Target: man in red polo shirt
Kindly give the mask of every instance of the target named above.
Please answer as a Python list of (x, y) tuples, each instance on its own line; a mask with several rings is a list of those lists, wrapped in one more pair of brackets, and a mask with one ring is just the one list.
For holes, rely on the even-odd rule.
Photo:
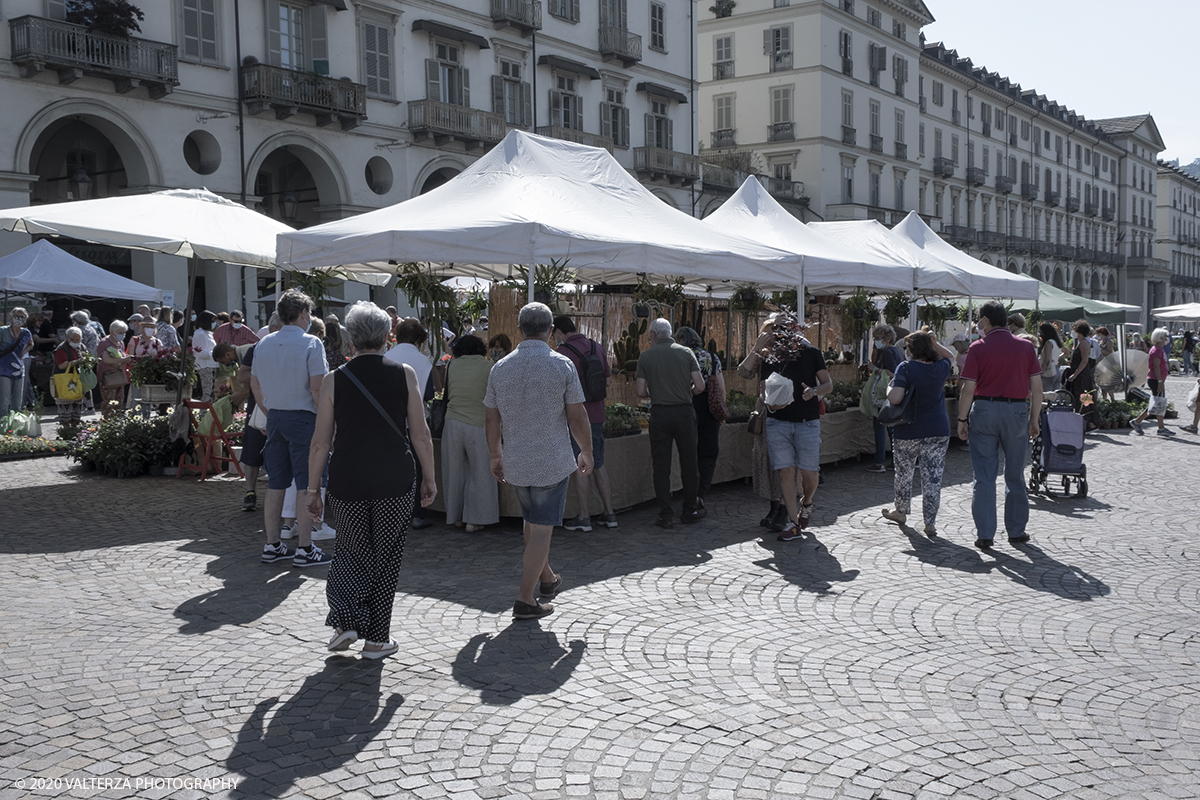
[(1005, 496), (1004, 521), (1009, 542), (1014, 545), (1030, 541), (1026, 530), (1029, 514), (1024, 470), (1028, 454), (1028, 441), (1039, 434), (1042, 401), (1041, 366), (1035, 350), (1030, 342), (1013, 336), (1006, 326), (1007, 314), (1003, 304), (990, 300), (981, 307), (978, 328), (983, 338), (970, 345), (960, 379), (958, 422), (958, 437), (968, 441), (974, 476), (972, 504), (972, 513), (977, 533), (976, 548), (990, 550), (997, 528), (996, 489), (1000, 451), (1004, 452)]

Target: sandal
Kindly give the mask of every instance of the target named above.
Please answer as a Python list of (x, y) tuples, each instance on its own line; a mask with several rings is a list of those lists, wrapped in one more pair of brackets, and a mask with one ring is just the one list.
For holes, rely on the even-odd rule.
[[(385, 643), (375, 642), (367, 642), (361, 653), (362, 657), (369, 659), (381, 659), (394, 654), (398, 651), (400, 645), (393, 639)], [(373, 647), (377, 649), (367, 649)]]
[(327, 650), (336, 652), (348, 650), (350, 645), (357, 641), (358, 635), (357, 631), (349, 630), (335, 629), (335, 633), (327, 645)]

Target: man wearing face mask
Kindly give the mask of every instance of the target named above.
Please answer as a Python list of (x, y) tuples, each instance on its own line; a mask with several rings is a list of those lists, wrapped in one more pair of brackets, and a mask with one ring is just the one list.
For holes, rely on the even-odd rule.
[(216, 344), (212, 334), (218, 326), (216, 315), (212, 311), (204, 310), (197, 315), (196, 328), (192, 336), (192, 350), (194, 354), (196, 370), (201, 386), (200, 401), (211, 401), (213, 397), (216, 371), (218, 366), (212, 354)]
[(1039, 435), (1043, 392), (1041, 378), (1042, 367), (1032, 344), (1011, 334), (1006, 326), (1007, 316), (1003, 304), (990, 300), (980, 308), (980, 319), (977, 329), (982, 338), (970, 346), (960, 379), (958, 422), (958, 438), (968, 441), (974, 476), (972, 504), (972, 514), (977, 533), (976, 547), (983, 550), (991, 549), (997, 528), (996, 489), (1000, 453), (1004, 452), (1005, 482), (1004, 523), (1009, 542), (1014, 545), (1030, 541), (1026, 530), (1029, 514), (1024, 470), (1028, 457), (1028, 440)]
[(242, 313), (234, 309), (230, 314), (230, 322), (219, 325), (214, 334), (215, 343), (226, 343), (238, 347), (256, 343), (259, 339), (256, 333), (244, 324)]
[(24, 356), (33, 348), (33, 337), (31, 332), (24, 327), (28, 318), (25, 308), (17, 307), (10, 312), (8, 325), (0, 330), (0, 418), (12, 411), (19, 411), (23, 409), (24, 379)]

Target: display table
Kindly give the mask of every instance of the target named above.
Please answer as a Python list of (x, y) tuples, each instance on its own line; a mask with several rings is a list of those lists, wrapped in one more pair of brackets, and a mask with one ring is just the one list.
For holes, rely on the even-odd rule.
[[(654, 498), (653, 477), (648, 433), (643, 432), (633, 435), (605, 439), (605, 466), (609, 476), (613, 508), (627, 508)], [(870, 419), (854, 409), (823, 416), (820, 464), (827, 464), (874, 451), (874, 436)], [(722, 425), (719, 436), (720, 453), (713, 478), (715, 484), (751, 477), (752, 472), (752, 451), (754, 436), (748, 432), (744, 422)], [(521, 510), (512, 486), (500, 485), (499, 490), (499, 510), (502, 517), (521, 517)], [(443, 485), (440, 439), (434, 441), (436, 477), (440, 491), (431, 508), (438, 511), (445, 511), (440, 489)], [(573, 476), (567, 499), (565, 518), (574, 517), (579, 513)], [(673, 453), (671, 490), (681, 489), (677, 454)], [(599, 514), (603, 511), (593, 482), (589, 514)]]

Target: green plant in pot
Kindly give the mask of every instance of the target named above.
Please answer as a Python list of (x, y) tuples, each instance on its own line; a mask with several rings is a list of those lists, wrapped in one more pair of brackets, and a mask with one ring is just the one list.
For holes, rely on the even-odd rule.
[(646, 332), (648, 328), (648, 322), (645, 318), (631, 322), (626, 330), (613, 344), (616, 362), (626, 371), (635, 371), (640, 353), (640, 339)]
[(927, 303), (917, 307), (917, 319), (923, 325), (927, 325), (936, 333), (939, 338), (944, 336), (947, 316), (955, 313), (954, 307), (948, 308)]
[[(404, 292), (409, 304), (415, 306), (419, 303), (424, 312), (426, 325), (434, 331), (440, 330), (443, 322), (456, 322), (458, 305), (456, 292), (443, 282), (444, 277), (433, 273), (431, 265), (414, 262), (402, 264), (397, 282), (396, 288)], [(439, 358), (443, 352), (443, 340), (440, 335), (432, 337), (435, 358)]]
[(854, 341), (860, 340), (870, 325), (870, 312), (875, 310), (870, 297), (862, 287), (858, 287), (855, 293), (843, 301), (842, 305), (847, 313), (846, 325), (848, 334), (847, 339)]
[(911, 312), (911, 300), (908, 292), (898, 291), (888, 296), (883, 311), (883, 319), (892, 326), (906, 324)]
[(673, 308), (683, 297), (684, 278), (680, 277), (676, 278), (672, 283), (651, 283), (647, 277), (642, 275), (635, 290), (633, 311), (636, 317), (648, 318), (652, 310), (657, 316), (666, 316), (666, 310)]

